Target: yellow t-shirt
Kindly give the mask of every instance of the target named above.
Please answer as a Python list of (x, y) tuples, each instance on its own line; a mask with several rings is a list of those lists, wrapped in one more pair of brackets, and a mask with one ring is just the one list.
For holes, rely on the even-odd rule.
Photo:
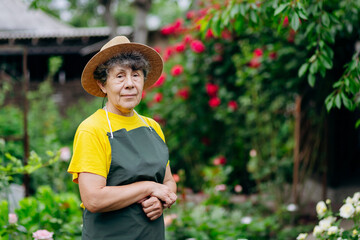
[[(111, 149), (109, 140), (107, 134), (110, 130), (105, 111), (106, 110), (100, 109), (82, 122), (79, 126), (76, 132), (73, 145), (73, 155), (68, 170), (73, 176), (73, 181), (78, 184), (78, 174), (82, 172), (87, 172), (96, 174), (107, 178), (111, 162)], [(127, 117), (108, 112), (108, 114), (111, 126), (113, 132), (125, 128), (127, 131), (144, 126), (147, 126), (135, 112), (132, 117)], [(161, 138), (165, 141), (164, 135), (159, 124), (155, 121), (153, 119), (141, 116), (146, 122), (150, 126), (154, 129)]]

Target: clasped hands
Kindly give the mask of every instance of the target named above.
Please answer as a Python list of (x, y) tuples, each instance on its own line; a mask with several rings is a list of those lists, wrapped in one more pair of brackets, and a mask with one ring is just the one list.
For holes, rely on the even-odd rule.
[[(143, 199), (138, 202), (142, 207), (144, 212), (149, 219), (153, 221), (160, 217), (163, 213), (163, 209), (166, 208), (170, 208), (175, 202), (177, 198), (176, 194), (169, 189), (166, 185), (161, 184), (157, 184), (158, 189), (154, 189), (153, 193), (149, 196), (148, 197)], [(161, 185), (161, 187), (158, 186)]]

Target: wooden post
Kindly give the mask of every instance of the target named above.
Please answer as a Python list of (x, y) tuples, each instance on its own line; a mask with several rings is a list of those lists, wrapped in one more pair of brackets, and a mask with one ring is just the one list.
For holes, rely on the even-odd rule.
[[(23, 97), (24, 95), (23, 102), (23, 114), (24, 136), (23, 140), (24, 152), (24, 165), (27, 165), (30, 153), (29, 141), (28, 130), (28, 113), (29, 105), (27, 95), (29, 87), (29, 76), (27, 66), (27, 59), (28, 55), (27, 48), (23, 48), (23, 57), (22, 61), (23, 69)], [(30, 177), (28, 174), (24, 174), (24, 178), (23, 178), (25, 189), (25, 195), (27, 198), (30, 194)]]
[(301, 120), (301, 103), (302, 99), (301, 96), (297, 96), (295, 100), (295, 109), (294, 113), (295, 121), (294, 138), (295, 142), (294, 151), (294, 158), (293, 177), (293, 181), (292, 192), (293, 202), (298, 205), (298, 194), (297, 190), (299, 182), (299, 177), (300, 157), (300, 140)]

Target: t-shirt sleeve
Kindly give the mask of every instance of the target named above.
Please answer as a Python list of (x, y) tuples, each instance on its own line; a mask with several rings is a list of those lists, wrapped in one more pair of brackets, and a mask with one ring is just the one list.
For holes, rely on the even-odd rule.
[(96, 174), (107, 178), (107, 158), (105, 148), (105, 144), (102, 144), (100, 139), (96, 134), (83, 130), (78, 130), (75, 135), (73, 147), (73, 154), (68, 170), (73, 176), (73, 181), (78, 184), (78, 174), (82, 172), (87, 172)]

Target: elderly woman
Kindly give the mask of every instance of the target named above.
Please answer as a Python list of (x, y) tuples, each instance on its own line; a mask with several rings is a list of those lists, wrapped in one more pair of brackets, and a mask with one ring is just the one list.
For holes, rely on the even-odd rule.
[(162, 215), (163, 209), (171, 206), (176, 200), (176, 185), (172, 176), (168, 160), (168, 151), (160, 125), (152, 119), (139, 115), (134, 109), (140, 102), (143, 89), (150, 87), (161, 75), (163, 68), (163, 62), (159, 54), (153, 49), (145, 45), (130, 42), (126, 37), (118, 36), (109, 41), (87, 64), (84, 69), (81, 80), (83, 88), (91, 95), (108, 98), (105, 107), (98, 110), (80, 124), (75, 135), (72, 160), (67, 171), (73, 175), (73, 182), (78, 183), (84, 211), (82, 240), (104, 239), (109, 240), (121, 239), (126, 240), (138, 239), (159, 240), (164, 239), (164, 223)]

